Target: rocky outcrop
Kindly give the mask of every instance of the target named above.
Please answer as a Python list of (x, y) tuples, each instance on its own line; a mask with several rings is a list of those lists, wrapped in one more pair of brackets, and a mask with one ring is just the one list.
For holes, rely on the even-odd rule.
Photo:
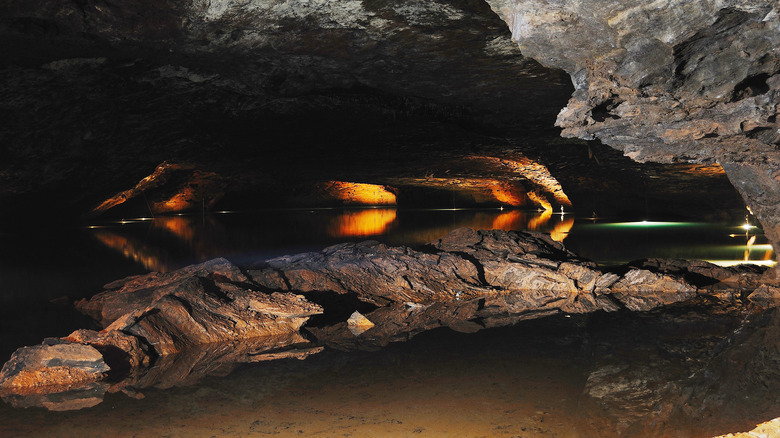
[(638, 4), (632, 1), (602, 2), (582, 0), (553, 1), (507, 0), (487, 0), (506, 22), (524, 54), (534, 58), (544, 65), (565, 69), (571, 76), (576, 89), (567, 106), (559, 113), (557, 125), (563, 128), (563, 135), (588, 139), (597, 138), (639, 161), (676, 162), (720, 162), (735, 186), (762, 224), (777, 253), (780, 248), (780, 141), (777, 103), (780, 99), (780, 58), (777, 53), (779, 16), (776, 4), (761, 0), (742, 1), (728, 0), (693, 6), (687, 1), (645, 2)]
[(304, 294), (316, 301), (318, 293), (353, 295), (364, 301), (377, 305), (392, 303), (464, 300), (487, 296), (494, 297), (505, 295), (516, 301), (512, 306), (515, 312), (546, 310), (579, 313), (622, 308), (641, 311), (696, 297), (697, 287), (680, 276), (653, 272), (646, 269), (630, 268), (621, 273), (600, 271), (593, 262), (582, 260), (546, 235), (531, 232), (479, 231), (463, 228), (454, 231), (420, 251), (404, 247), (391, 247), (372, 241), (337, 245), (316, 253), (307, 253), (267, 260), (262, 268), (248, 271), (248, 275), (257, 283), (268, 289)]
[[(481, 1), (434, 2), (288, 1), (193, 1), (164, 5), (152, 0), (137, 0), (105, 7), (93, 2), (34, 1), (0, 4), (0, 43), (7, 61), (0, 69), (0, 93), (8, 97), (0, 105), (6, 120), (1, 142), (10, 144), (0, 164), (0, 202), (27, 210), (64, 207), (69, 215), (94, 211), (161, 213), (202, 209), (225, 195), (272, 193), (316, 172), (319, 181), (342, 178), (343, 156), (356, 163), (349, 173), (363, 177), (348, 181), (371, 182), (377, 178), (356, 162), (384, 155), (370, 138), (383, 142), (381, 130), (406, 139), (412, 132), (414, 147), (429, 143), (430, 126), (417, 120), (450, 126), (480, 124), (511, 127), (517, 119), (550, 121), (570, 90), (568, 80), (560, 71), (549, 70), (521, 55), (499, 18)], [(390, 161), (404, 155), (393, 140)], [(3, 219), (13, 218), (6, 207), (0, 212)], [(47, 166), (35, 164), (45, 155)], [(87, 177), (84, 164), (95, 170)], [(403, 164), (391, 166), (399, 171), (407, 167)]]
[(193, 265), (168, 273), (155, 272), (148, 274), (124, 278), (105, 285), (105, 291), (97, 294), (89, 299), (81, 300), (75, 303), (76, 308), (100, 322), (103, 327), (107, 327), (121, 316), (152, 304), (156, 300), (168, 294), (188, 294), (192, 288), (199, 289), (196, 285), (192, 284), (192, 279), (203, 278), (222, 283), (226, 282), (239, 283), (248, 281), (247, 277), (234, 265), (225, 259), (219, 258), (201, 264)]
[[(98, 318), (106, 327), (104, 331), (110, 333), (117, 332), (133, 336), (142, 340), (158, 355), (167, 355), (198, 345), (261, 337), (271, 338), (295, 335), (310, 316), (321, 313), (321, 308), (300, 296), (275, 292), (267, 293), (253, 289), (239, 269), (225, 259), (217, 259), (198, 265), (194, 265), (168, 274), (156, 273), (126, 279), (107, 285), (110, 290), (97, 295), (90, 300), (77, 303), (77, 307)], [(76, 337), (103, 343), (102, 335), (77, 333)]]
[[(25, 347), (18, 350), (0, 373), (0, 387), (16, 393), (32, 390), (40, 386), (51, 386), (60, 389), (101, 379), (111, 369), (115, 377), (149, 367), (153, 362), (160, 373), (159, 358), (189, 351), (205, 345), (221, 346), (206, 351), (223, 351), (201, 366), (209, 369), (229, 352), (230, 364), (245, 356), (258, 356), (263, 352), (306, 342), (298, 330), (312, 316), (322, 312), (322, 308), (300, 296), (286, 293), (262, 292), (251, 286), (239, 269), (223, 258), (197, 265), (193, 265), (171, 273), (155, 273), (127, 278), (107, 285), (109, 290), (76, 305), (107, 326), (103, 331), (77, 330), (64, 339), (54, 339), (41, 346)], [(184, 375), (193, 374), (192, 368), (204, 361), (196, 353), (195, 360), (183, 361), (192, 364)], [(285, 357), (280, 352), (274, 357)]]
[(21, 348), (14, 352), (9, 361), (5, 363), (0, 373), (0, 391), (7, 392), (27, 393), (42, 392), (57, 392), (102, 379), (109, 370), (101, 353), (96, 349), (88, 345), (70, 343), (55, 339), (45, 341), (42, 345)]
[[(107, 390), (132, 392), (140, 388), (188, 382), (230, 370), (238, 363), (307, 356), (321, 350), (323, 346), (344, 350), (375, 349), (441, 326), (469, 333), (547, 316), (623, 310), (645, 312), (675, 304), (709, 300), (735, 306), (756, 287), (761, 271), (739, 268), (722, 268), (703, 262), (648, 260), (606, 270), (569, 252), (562, 244), (541, 233), (460, 228), (421, 248), (391, 247), (372, 241), (336, 245), (319, 252), (280, 257), (262, 262), (246, 274), (226, 260), (218, 259), (170, 272), (131, 277), (105, 285), (107, 290), (76, 305), (106, 325), (103, 331), (79, 330), (63, 339), (42, 347), (24, 347), (3, 370), (7, 387), (26, 390), (28, 381), (33, 388), (41, 378), (60, 386), (99, 380), (110, 366), (115, 384)], [(69, 363), (64, 371), (61, 366), (65, 359), (40, 361), (31, 352), (55, 357), (60, 348), (68, 355), (83, 352), (89, 360)], [(77, 369), (80, 364), (100, 372), (87, 373)], [(310, 317), (324, 313), (320, 319), (309, 321)]]

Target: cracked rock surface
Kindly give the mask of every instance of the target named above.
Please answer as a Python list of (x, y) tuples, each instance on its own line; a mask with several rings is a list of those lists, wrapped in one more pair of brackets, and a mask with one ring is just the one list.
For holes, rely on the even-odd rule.
[(588, 139), (597, 138), (636, 160), (663, 162), (719, 162), (734, 185), (761, 222), (776, 251), (780, 248), (780, 124), (777, 119), (780, 96), (780, 55), (777, 50), (780, 39), (780, 16), (775, 2), (759, 0), (742, 1), (728, 0), (695, 4), (682, 0), (648, 2), (584, 0), (549, 1), (511, 0), (488, 0), (495, 11), (504, 19), (524, 54), (550, 67), (562, 68), (571, 75), (575, 90), (568, 104), (558, 115), (557, 125), (563, 128), (563, 135)]

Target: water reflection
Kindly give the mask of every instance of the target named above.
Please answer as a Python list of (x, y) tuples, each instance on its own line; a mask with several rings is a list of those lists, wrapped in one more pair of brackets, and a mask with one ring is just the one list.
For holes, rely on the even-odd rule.
[(368, 209), (370, 210), (354, 211), (345, 212), (336, 218), (332, 219), (328, 228), (328, 234), (332, 237), (358, 237), (369, 236), (386, 233), (391, 225), (395, 222), (397, 217), (395, 209)]
[[(115, 436), (117, 431), (101, 435), (106, 427), (146, 436), (174, 435), (243, 436), (247, 434), (310, 435), (408, 436), (420, 430), (429, 435), (460, 436), (465, 429), (472, 436), (516, 435), (521, 436), (660, 436), (699, 437), (751, 429), (754, 424), (778, 416), (777, 350), (765, 341), (778, 337), (780, 314), (776, 309), (748, 315), (734, 307), (702, 302), (687, 307), (644, 314), (622, 313), (562, 316), (519, 322), (501, 314), (481, 315), (492, 307), (478, 301), (411, 307), (380, 308), (366, 316), (377, 326), (355, 336), (346, 323), (311, 331), (321, 345), (280, 351), (270, 350), (264, 345), (215, 344), (163, 358), (149, 371), (117, 382), (93, 384), (69, 393), (4, 397), (8, 404), (19, 407), (39, 406), (55, 410), (82, 409), (50, 421), (43, 410), (13, 410), (0, 405), (0, 415), (6, 414), (0, 430), (20, 435), (34, 431), (42, 436)], [(465, 334), (433, 328), (445, 326)], [(268, 361), (251, 366), (240, 364)]]
[(128, 220), (88, 227), (86, 231), (102, 244), (150, 271), (166, 272), (193, 263), (217, 257), (227, 257), (240, 261), (253, 262), (290, 252), (291, 248), (315, 249), (350, 239), (373, 238), (395, 245), (420, 245), (438, 239), (455, 228), (468, 227), (476, 229), (531, 230), (551, 233), (554, 240), (563, 241), (574, 224), (574, 218), (556, 220), (548, 209), (540, 212), (496, 209), (422, 210), (400, 210), (393, 208), (369, 208), (363, 209), (273, 210), (252, 213), (220, 214), (201, 216), (166, 216)]
[(577, 223), (572, 229), (566, 242), (568, 248), (581, 256), (606, 264), (618, 264), (645, 258), (673, 258), (693, 260), (703, 260), (722, 266), (731, 266), (745, 263), (766, 266), (776, 265), (774, 251), (760, 228), (753, 226), (746, 233), (740, 225), (728, 224), (685, 222), (635, 221), (631, 222)]
[[(240, 213), (225, 213), (202, 216), (169, 216), (128, 220), (87, 228), (87, 233), (128, 260), (148, 270), (165, 272), (216, 257), (226, 257), (238, 263), (250, 264), (265, 259), (291, 253), (317, 250), (346, 240), (375, 239), (391, 245), (421, 245), (438, 239), (455, 228), (468, 227), (476, 229), (529, 230), (550, 233), (554, 240), (566, 243), (567, 247), (582, 256), (605, 264), (622, 263), (643, 258), (674, 258), (707, 260), (722, 265), (745, 263), (773, 265), (774, 252), (759, 228), (745, 229), (733, 226), (687, 222), (662, 222), (654, 221), (593, 223), (587, 220), (577, 221), (572, 214), (555, 214), (550, 210), (535, 211), (492, 209), (411, 210), (391, 208), (359, 209), (274, 210)], [(737, 245), (735, 239), (745, 239)]]

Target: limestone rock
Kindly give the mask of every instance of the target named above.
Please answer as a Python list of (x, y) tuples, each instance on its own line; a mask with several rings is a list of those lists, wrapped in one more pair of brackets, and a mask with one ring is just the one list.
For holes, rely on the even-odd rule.
[(780, 306), (780, 288), (764, 284), (759, 287), (748, 296), (748, 300), (754, 304), (764, 308), (771, 308)]
[(163, 296), (168, 294), (187, 293), (187, 287), (185, 283), (195, 277), (209, 277), (215, 280), (237, 282), (244, 282), (248, 279), (238, 268), (224, 258), (218, 258), (199, 264), (190, 266), (168, 273), (153, 272), (149, 274), (129, 277), (109, 283), (105, 286), (107, 290), (87, 299), (80, 300), (74, 304), (80, 311), (94, 318), (106, 327), (112, 323), (121, 316), (146, 306)]
[(106, 362), (110, 365), (112, 370), (126, 370), (129, 368), (137, 368), (150, 365), (150, 355), (148, 346), (144, 345), (140, 338), (128, 334), (120, 331), (102, 331), (98, 332), (91, 330), (81, 329), (75, 331), (63, 339), (69, 342), (84, 344), (89, 345), (97, 349), (103, 355)]
[(247, 278), (239, 269), (223, 258), (167, 273), (154, 273), (124, 279), (107, 285), (108, 290), (76, 304), (79, 309), (98, 318), (105, 323), (112, 322), (102, 332), (80, 331), (69, 336), (75, 341), (88, 343), (104, 350), (121, 350), (124, 354), (124, 361), (133, 367), (145, 363), (143, 347), (148, 348), (153, 355), (167, 355), (198, 345), (261, 337), (286, 337), (296, 334), (309, 317), (322, 312), (322, 308), (300, 296), (275, 292), (268, 293), (255, 290)]
[(777, 253), (780, 248), (780, 123), (777, 117), (780, 94), (780, 57), (776, 49), (780, 39), (777, 30), (780, 19), (775, 3), (762, 0), (728, 0), (695, 5), (684, 0), (638, 3), (633, 1), (596, 2), (585, 0), (550, 1), (522, 0), (488, 0), (494, 10), (504, 19), (524, 54), (533, 57), (544, 65), (564, 69), (571, 75), (575, 90), (567, 106), (558, 115), (557, 125), (563, 128), (563, 136), (601, 140), (637, 161), (721, 163), (730, 179), (762, 224)]
[(501, 305), (511, 307), (515, 313), (558, 310), (573, 313), (584, 313), (601, 309), (611, 311), (623, 307), (640, 312), (695, 297), (698, 289), (680, 275), (655, 273), (648, 270), (630, 269), (623, 275), (600, 271), (593, 262), (581, 259), (547, 235), (531, 232), (512, 232), (461, 228), (432, 243), (423, 251), (402, 247), (390, 247), (371, 241), (333, 246), (320, 252), (281, 257), (267, 261), (265, 268), (248, 271), (252, 279), (266, 288), (308, 294), (313, 297), (322, 292), (356, 295), (359, 299), (378, 305), (407, 302), (424, 303), (435, 301), (467, 300), (482, 297), (507, 301)]
[(9, 360), (0, 371), (0, 390), (11, 392), (34, 392), (39, 389), (48, 392), (56, 392), (52, 388), (65, 389), (101, 379), (110, 369), (104, 361), (100, 352), (92, 346), (65, 342), (58, 340), (50, 340), (40, 345), (28, 347), (23, 347), (14, 352)]
[(646, 311), (657, 307), (687, 300), (696, 296), (697, 288), (681, 278), (676, 278), (669, 275), (657, 274), (647, 270), (632, 269), (624, 275), (622, 279), (611, 287), (613, 296), (629, 309), (635, 311)]
[(165, 294), (144, 307), (141, 302), (135, 311), (125, 314), (109, 326), (105, 331), (120, 331), (143, 339), (159, 355), (171, 354), (196, 345), (259, 337), (283, 337), (297, 333), (310, 316), (321, 313), (321, 307), (308, 301), (301, 296), (279, 293), (268, 294), (225, 283), (210, 283), (199, 277), (181, 281), (175, 294)]
[(776, 418), (757, 425), (754, 429), (744, 432), (739, 432), (720, 435), (713, 438), (769, 438), (777, 436), (780, 436), (780, 418)]
[(376, 325), (363, 315), (356, 310), (349, 318), (347, 321), (347, 324), (350, 330), (355, 336), (359, 335), (375, 326)]
[(418, 302), (453, 299), (458, 292), (468, 296), (474, 296), (482, 291), (477, 268), (472, 262), (450, 253), (432, 254), (413, 250), (405, 247), (389, 247), (374, 241), (342, 244), (327, 248), (319, 253), (307, 253), (267, 260), (267, 268), (248, 272), (255, 282), (269, 289), (304, 293), (318, 291), (328, 291), (340, 294), (354, 294), (366, 301), (380, 305), (390, 302)]

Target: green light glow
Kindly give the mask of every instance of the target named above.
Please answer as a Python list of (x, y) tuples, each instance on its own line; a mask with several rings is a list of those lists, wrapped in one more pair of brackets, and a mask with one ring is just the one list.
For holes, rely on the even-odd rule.
[(774, 266), (778, 263), (773, 260), (750, 260), (746, 261), (742, 260), (704, 260), (713, 264), (725, 267), (733, 266), (741, 264), (746, 264), (763, 266), (767, 266), (769, 267)]
[(699, 223), (691, 222), (671, 222), (649, 221), (640, 221), (638, 222), (624, 222), (612, 223), (598, 224), (599, 226), (606, 227), (635, 228), (645, 228), (672, 227), (691, 226), (700, 225)]

